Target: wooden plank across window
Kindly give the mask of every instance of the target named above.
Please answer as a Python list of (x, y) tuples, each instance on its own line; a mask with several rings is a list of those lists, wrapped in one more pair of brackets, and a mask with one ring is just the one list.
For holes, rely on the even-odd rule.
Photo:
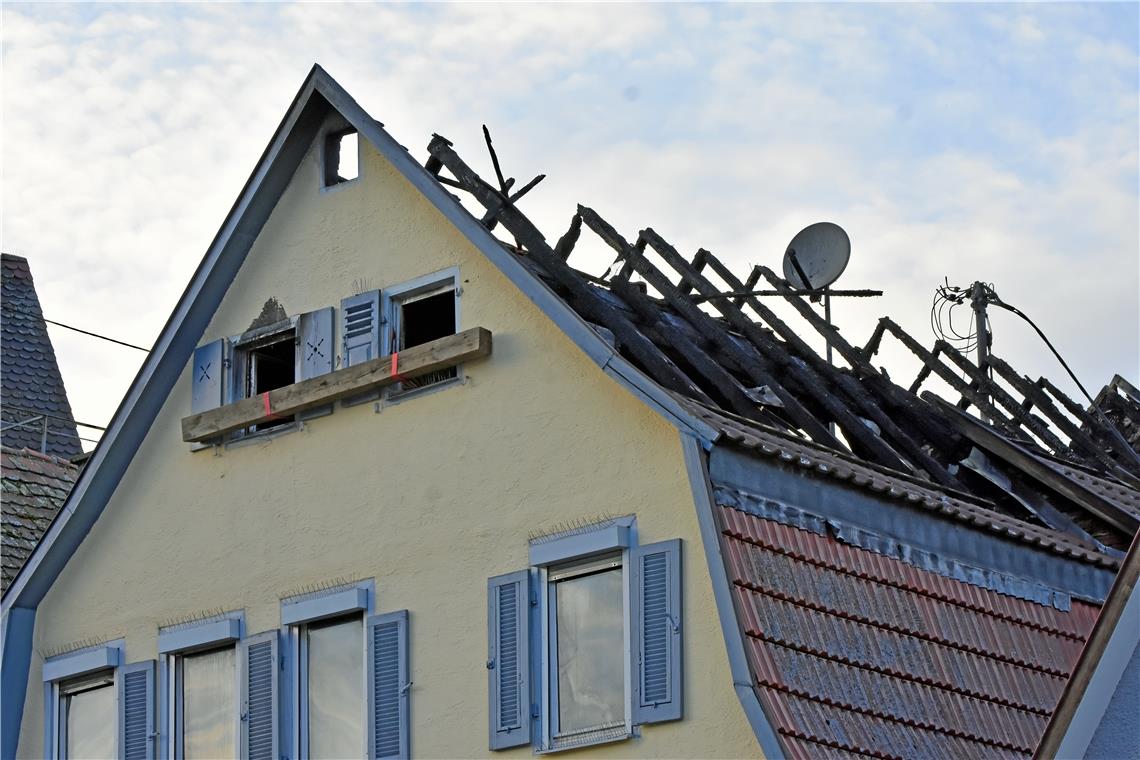
[(492, 347), (492, 333), (484, 328), (476, 327), (454, 335), (445, 337), (398, 352), (397, 375), (393, 375), (393, 359), (389, 355), (280, 388), (197, 414), (182, 418), (182, 437), (185, 442), (200, 442), (219, 437), (227, 433), (297, 413), (316, 406), (490, 355)]

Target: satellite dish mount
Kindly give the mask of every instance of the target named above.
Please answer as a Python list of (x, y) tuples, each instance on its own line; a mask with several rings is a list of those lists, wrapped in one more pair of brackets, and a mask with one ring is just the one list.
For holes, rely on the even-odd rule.
[[(782, 266), (784, 278), (797, 290), (812, 291), (810, 297), (813, 302), (823, 301), (825, 321), (831, 327), (830, 285), (835, 282), (845, 269), (850, 258), (851, 245), (848, 235), (839, 225), (829, 222), (818, 222), (803, 229), (792, 239), (786, 250)], [(830, 338), (826, 338), (827, 361), (832, 364), (832, 347)]]

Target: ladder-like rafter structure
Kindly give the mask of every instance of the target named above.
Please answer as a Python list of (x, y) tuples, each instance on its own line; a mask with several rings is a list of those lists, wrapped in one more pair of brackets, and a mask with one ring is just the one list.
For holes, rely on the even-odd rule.
[[(709, 250), (699, 249), (690, 261), (653, 228), (642, 229), (631, 243), (592, 208), (579, 205), (566, 232), (553, 247), (515, 203), (545, 177), (540, 174), (513, 194), (514, 179), (504, 177), (488, 131), (483, 130), (498, 184), (488, 183), (457, 154), (450, 140), (434, 135), (425, 167), (444, 185), (468, 193), (484, 210), (481, 221), (489, 231), (501, 225), (515, 241), (503, 244), (577, 312), (611, 339), (616, 349), (666, 389), (759, 424), (773, 426), (872, 463), (933, 482), (945, 488), (974, 494), (1020, 516), (1067, 530), (1102, 546), (1125, 547), (1140, 522), (1140, 456), (1097, 416), (1071, 399), (1045, 378), (1033, 382), (992, 353), (980, 368), (943, 340), (929, 350), (885, 316), (865, 346), (854, 346), (810, 305), (807, 297), (765, 266), (755, 266), (743, 281)], [(993, 477), (981, 478), (964, 465), (974, 448), (984, 445), (986, 431), (999, 432), (1006, 458), (1013, 458), (1004, 442), (1042, 466), (1028, 469), (1004, 460), (998, 468), (1015, 474), (1004, 494)], [(870, 362), (888, 334), (921, 360), (922, 370), (909, 388), (898, 385)], [(568, 262), (585, 227), (616, 253), (617, 273), (599, 278), (574, 269)], [(847, 364), (835, 367), (759, 298), (767, 294), (779, 295)], [(1084, 491), (1074, 493), (1067, 483), (1049, 481), (1048, 475), (1090, 478), (1099, 490), (1118, 488), (1121, 494), (1109, 507)], [(920, 389), (933, 374), (960, 396), (953, 406)], [(1140, 394), (1118, 405), (1140, 426)], [(959, 413), (973, 406), (988, 422)]]

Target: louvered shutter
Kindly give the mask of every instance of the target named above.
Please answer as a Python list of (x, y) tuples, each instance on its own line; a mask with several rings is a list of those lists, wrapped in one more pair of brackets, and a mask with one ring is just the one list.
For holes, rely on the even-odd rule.
[(681, 540), (673, 540), (635, 548), (632, 554), (635, 574), (636, 685), (633, 722), (639, 724), (676, 720), (682, 718), (682, 657)]
[[(298, 318), (297, 334), (298, 338), (296, 353), (296, 377), (298, 381), (310, 379), (332, 372), (334, 367), (335, 348), (334, 341), (334, 308), (329, 307), (300, 314)], [(299, 412), (297, 418), (304, 420), (327, 415), (333, 412), (333, 403)]]
[[(379, 289), (342, 299), (341, 306), (342, 338), (343, 346), (343, 367), (354, 366), (378, 357), (381, 350), (380, 341), (382, 320)], [(346, 399), (342, 403), (347, 406), (379, 398), (380, 391), (376, 390)]]
[(368, 658), (369, 758), (396, 758), (405, 759), (409, 757), (409, 697), (411, 684), (409, 676), (408, 612), (405, 610), (371, 617), (367, 620)]
[(241, 665), (242, 710), (241, 715), (241, 757), (251, 760), (278, 760), (278, 709), (279, 675), (278, 635), (275, 630), (244, 639), (239, 646)]
[(525, 570), (488, 579), (488, 634), (489, 652), (487, 664), (489, 675), (489, 747), (494, 750), (529, 744), (531, 740), (529, 615), (530, 603), (530, 572)]
[(127, 760), (151, 760), (156, 757), (155, 704), (155, 682), (156, 662), (152, 660), (123, 666), (119, 672), (118, 694), (120, 755)]

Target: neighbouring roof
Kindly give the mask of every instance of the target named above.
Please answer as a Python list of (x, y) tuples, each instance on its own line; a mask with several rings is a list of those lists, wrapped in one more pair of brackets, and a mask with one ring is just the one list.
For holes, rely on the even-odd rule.
[(899, 560), (719, 504), (728, 572), (745, 636), (745, 648), (764, 707), (789, 757), (968, 758), (1029, 757), (1036, 747), (1099, 612), (1099, 606), (1074, 599), (1069, 611), (1015, 598), (919, 569)]
[(44, 424), (47, 420), (46, 453), (69, 458), (83, 454), (72, 412), (50, 338), (48, 334), (27, 259), (5, 253), (0, 256), (2, 287), (0, 291), (0, 417), (3, 427), (0, 437), (0, 445), (16, 449), (27, 448), (39, 451), (45, 443)]
[(3, 447), (0, 451), (0, 567), (0, 592), (6, 589), (57, 515), (79, 472), (79, 467), (62, 458), (26, 449), (19, 450)]

